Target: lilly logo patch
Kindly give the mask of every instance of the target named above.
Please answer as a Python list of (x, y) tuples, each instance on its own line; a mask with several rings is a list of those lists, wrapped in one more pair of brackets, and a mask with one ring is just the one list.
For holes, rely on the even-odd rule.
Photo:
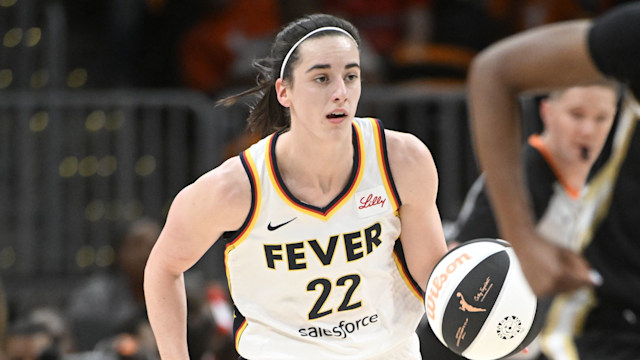
[(385, 212), (390, 206), (384, 186), (378, 186), (372, 189), (358, 192), (355, 195), (355, 205), (359, 216), (363, 218), (379, 214)]

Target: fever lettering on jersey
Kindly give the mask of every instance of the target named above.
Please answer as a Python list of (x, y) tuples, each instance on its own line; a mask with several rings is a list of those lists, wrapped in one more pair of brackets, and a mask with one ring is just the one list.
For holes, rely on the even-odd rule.
[(372, 253), (381, 243), (380, 237), (382, 233), (380, 223), (376, 223), (366, 228), (358, 231), (331, 236), (327, 242), (326, 248), (323, 249), (318, 240), (314, 239), (304, 241), (278, 244), (265, 244), (264, 249), (266, 264), (267, 268), (275, 270), (278, 266), (287, 266), (289, 270), (301, 270), (307, 268), (308, 261), (318, 261), (325, 266), (330, 265), (334, 258), (338, 244), (341, 241), (343, 245), (340, 249), (344, 250), (346, 261), (350, 262), (358, 260)]

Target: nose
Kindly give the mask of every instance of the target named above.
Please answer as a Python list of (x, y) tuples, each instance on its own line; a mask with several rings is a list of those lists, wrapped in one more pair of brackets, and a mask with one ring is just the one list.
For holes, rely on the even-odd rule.
[(335, 85), (332, 97), (334, 102), (344, 102), (347, 98), (347, 90), (346, 85), (344, 79), (340, 78), (336, 81), (335, 80)]
[(598, 128), (597, 124), (597, 120), (593, 119), (588, 119), (588, 121), (585, 121), (581, 124), (580, 129), (580, 133), (584, 136), (591, 136), (597, 132)]

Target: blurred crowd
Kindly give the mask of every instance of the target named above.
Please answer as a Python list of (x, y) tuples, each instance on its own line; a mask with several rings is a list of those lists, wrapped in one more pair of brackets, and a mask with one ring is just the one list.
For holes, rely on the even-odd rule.
[[(8, 298), (3, 300), (0, 315), (0, 359), (15, 360), (57, 359), (80, 360), (149, 360), (158, 359), (156, 344), (147, 318), (143, 292), (143, 277), (146, 261), (161, 229), (161, 222), (148, 218), (142, 218), (126, 225), (115, 240), (116, 260), (110, 270), (93, 274), (74, 288), (62, 306), (41, 305), (23, 313), (14, 313)], [(188, 303), (188, 335), (192, 359), (213, 360), (237, 360), (232, 336), (233, 314), (226, 285), (203, 278), (196, 273), (186, 275)]]
[[(394, 85), (464, 86), (469, 66), (474, 56), (488, 45), (514, 33), (548, 23), (594, 16), (625, 0), (377, 0), (232, 0), (113, 0), (102, 6), (102, 12), (108, 15), (100, 34), (106, 42), (96, 63), (103, 63), (95, 75), (93, 85), (99, 87), (186, 88), (204, 93), (215, 99), (254, 86), (256, 76), (253, 60), (267, 56), (273, 38), (283, 25), (303, 15), (322, 12), (338, 15), (352, 22), (360, 30), (363, 43), (361, 48), (362, 78), (367, 84)], [(260, 138), (257, 134), (244, 132), (227, 143), (227, 156), (233, 156)]]
[[(271, 41), (282, 25), (305, 14), (325, 12), (345, 17), (361, 31), (364, 42), (362, 49), (364, 80), (370, 83), (441, 82), (464, 83), (469, 63), (475, 54), (491, 43), (516, 32), (547, 23), (593, 16), (622, 1), (608, 0), (388, 0), (373, 1), (357, 0), (127, 0), (92, 1), (66, 0), (69, 16), (69, 33), (78, 38), (69, 45), (78, 49), (72, 62), (84, 61), (94, 68), (91, 85), (99, 87), (187, 87), (215, 96), (227, 89), (253, 84), (255, 77), (252, 61), (267, 55)], [(104, 46), (95, 47), (96, 40)], [(82, 49), (96, 48), (93, 52)]]

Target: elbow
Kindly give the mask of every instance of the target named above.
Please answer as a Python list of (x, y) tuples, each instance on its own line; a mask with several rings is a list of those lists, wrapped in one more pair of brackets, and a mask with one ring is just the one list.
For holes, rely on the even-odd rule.
[(163, 260), (152, 252), (145, 266), (143, 284), (146, 293), (149, 289), (153, 289), (156, 284), (174, 281), (182, 277), (183, 272), (176, 269), (169, 263)]
[(150, 256), (147, 261), (145, 266), (143, 279), (143, 283), (145, 294), (150, 289), (152, 284), (157, 282), (156, 278), (159, 272), (159, 269), (156, 261), (153, 256)]
[(468, 83), (471, 91), (478, 90), (483, 91), (488, 84), (500, 83), (506, 85), (506, 76), (509, 65), (508, 59), (505, 55), (502, 48), (499, 44), (488, 48), (474, 57), (470, 66), (468, 78)]

